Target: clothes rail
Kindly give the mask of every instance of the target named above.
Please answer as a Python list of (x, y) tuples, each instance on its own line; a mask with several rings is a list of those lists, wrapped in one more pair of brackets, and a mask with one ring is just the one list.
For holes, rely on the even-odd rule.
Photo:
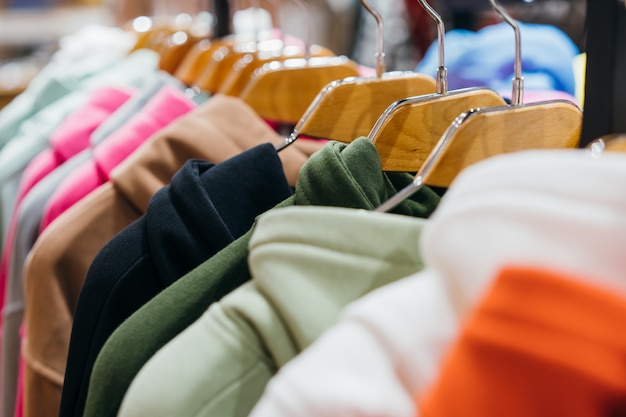
[(215, 0), (214, 3), (215, 14), (217, 19), (216, 32), (216, 37), (220, 38), (226, 36), (230, 33), (230, 13), (229, 0)]
[(586, 26), (587, 34), (586, 45), (587, 59), (585, 99), (583, 126), (580, 147), (585, 147), (596, 138), (611, 133), (626, 133), (626, 118), (623, 113), (626, 108), (626, 44), (626, 6), (622, 0), (593, 1), (587, 0), (587, 11)]

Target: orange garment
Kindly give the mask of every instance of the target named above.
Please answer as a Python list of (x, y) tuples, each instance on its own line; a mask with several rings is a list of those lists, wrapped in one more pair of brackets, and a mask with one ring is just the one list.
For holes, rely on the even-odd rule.
[(419, 417), (557, 417), (626, 416), (626, 299), (571, 278), (565, 275), (537, 269), (519, 268), (507, 268), (501, 272), (481, 304), (470, 315), (459, 338), (450, 351), (438, 379), (423, 398), (418, 399)]

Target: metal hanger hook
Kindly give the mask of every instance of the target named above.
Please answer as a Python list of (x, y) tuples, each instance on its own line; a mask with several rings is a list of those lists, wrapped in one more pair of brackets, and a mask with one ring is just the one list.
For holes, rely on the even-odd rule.
[(377, 26), (377, 33), (376, 37), (377, 41), (377, 46), (375, 55), (376, 67), (376, 73), (378, 78), (381, 78), (385, 71), (385, 64), (384, 41), (384, 30), (383, 21), (381, 16), (371, 5), (367, 0), (360, 0), (361, 4), (367, 11), (367, 12), (373, 16), (376, 22)]
[(439, 66), (436, 79), (437, 85), (437, 94), (444, 94), (448, 92), (447, 77), (447, 70), (445, 66), (444, 46), (445, 34), (445, 26), (442, 18), (426, 0), (417, 0), (420, 5), (437, 24), (438, 44), (438, 54)]
[(519, 105), (523, 104), (523, 86), (522, 67), (521, 44), (521, 33), (519, 25), (504, 9), (496, 0), (489, 0), (493, 9), (507, 24), (513, 28), (515, 35), (515, 50), (514, 73), (513, 83), (512, 104), (515, 105)]

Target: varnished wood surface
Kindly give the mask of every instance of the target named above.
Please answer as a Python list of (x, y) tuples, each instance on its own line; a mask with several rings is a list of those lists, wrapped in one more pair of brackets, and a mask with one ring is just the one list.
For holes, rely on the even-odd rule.
[[(303, 52), (298, 46), (288, 46), (280, 50), (268, 52), (257, 52), (245, 55), (236, 62), (224, 81), (220, 86), (219, 93), (234, 96), (240, 96), (256, 70), (262, 66), (273, 61), (283, 61), (287, 59), (304, 57)], [(326, 48), (315, 45), (311, 47), (311, 56), (334, 56), (333, 52)]]
[(357, 65), (353, 62), (344, 57), (319, 57), (308, 60), (300, 59), (291, 59), (280, 62), (274, 61), (256, 70), (240, 97), (245, 102), (249, 105), (264, 119), (287, 123), (296, 124), (302, 117), (307, 109), (321, 90), (332, 81), (358, 75)]
[(188, 33), (180, 31), (185, 36), (184, 40), (175, 38), (177, 37), (177, 33), (170, 35), (165, 41), (165, 42), (159, 50), (160, 61), (159, 66), (160, 69), (173, 75), (183, 60), (185, 56), (202, 38), (194, 36)]
[(205, 39), (195, 44), (187, 53), (184, 57), (174, 73), (174, 76), (186, 85), (191, 86), (196, 85), (201, 74), (208, 64), (212, 55), (219, 47), (234, 48), (234, 37), (214, 40)]
[(215, 93), (219, 91), (220, 87), (230, 72), (236, 62), (247, 54), (255, 52), (256, 48), (255, 42), (247, 42), (242, 44), (238, 44), (233, 47), (223, 46), (214, 51), (207, 65), (196, 82), (196, 86), (202, 90), (211, 93)]
[[(543, 104), (532, 104), (520, 107), (507, 107), (494, 111), (479, 112), (454, 129), (449, 144), (435, 168), (425, 179), (426, 184), (443, 187), (448, 187), (457, 175), (466, 167), (493, 156), (519, 151), (538, 149), (557, 149), (576, 148), (580, 139), (580, 133), (582, 125), (582, 112), (575, 106), (562, 100)], [(532, 165), (527, 168), (532, 171)]]
[(350, 142), (356, 138), (368, 135), (376, 121), (388, 106), (396, 101), (409, 96), (414, 96), (434, 93), (436, 88), (434, 79), (428, 76), (414, 73), (397, 72), (384, 74), (382, 78), (358, 78), (354, 77), (334, 82), (328, 85), (318, 96), (296, 128), (297, 133), (308, 136)]
[(457, 91), (442, 95), (434, 95), (413, 100), (402, 102), (389, 109), (369, 135), (380, 155), (382, 166), (384, 171), (417, 172), (449, 126), (457, 116), (466, 111), (475, 108), (502, 106), (506, 104), (503, 98), (493, 90), (487, 89), (469, 89)]

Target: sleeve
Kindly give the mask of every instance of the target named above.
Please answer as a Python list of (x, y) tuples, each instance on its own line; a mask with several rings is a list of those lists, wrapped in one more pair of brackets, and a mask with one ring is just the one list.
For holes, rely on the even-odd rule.
[(447, 345), (457, 334), (457, 322), (440, 280), (428, 270), (384, 287), (353, 303), (344, 310), (342, 319), (307, 350), (280, 370), (270, 383), (250, 417), (358, 416), (415, 417), (414, 396), (434, 379), (438, 371), (442, 353)]

